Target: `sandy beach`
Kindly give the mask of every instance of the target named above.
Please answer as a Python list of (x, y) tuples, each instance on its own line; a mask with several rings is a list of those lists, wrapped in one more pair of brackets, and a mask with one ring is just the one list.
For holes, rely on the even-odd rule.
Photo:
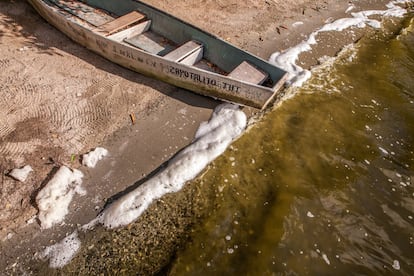
[[(43, 247), (54, 243), (81, 225), (93, 219), (103, 207), (121, 192), (148, 179), (179, 151), (190, 144), (200, 123), (209, 119), (214, 109), (220, 102), (146, 77), (118, 66), (76, 44), (44, 21), (25, 0), (0, 2), (0, 94), (0, 165), (2, 172), (0, 198), (0, 236), (2, 257), (0, 267), (12, 271), (12, 266), (21, 259), (27, 259)], [(349, 16), (351, 11), (383, 9), (389, 1), (290, 1), (268, 0), (231, 1), (210, 0), (198, 2), (190, 1), (166, 1), (146, 0), (151, 4), (222, 38), (266, 60), (274, 53), (295, 46), (324, 24)], [(152, 273), (158, 271), (187, 236), (186, 232), (197, 218), (197, 210), (193, 209), (199, 187), (186, 187), (177, 194), (171, 194), (152, 205), (132, 228), (142, 228), (140, 240), (147, 240), (146, 247), (164, 240), (164, 252), (142, 257), (141, 261), (153, 260), (143, 271)], [(36, 218), (37, 210), (34, 198), (61, 165), (81, 170), (84, 174), (83, 185), (87, 195), (75, 197), (64, 224), (42, 231)], [(365, 29), (351, 28), (342, 32), (326, 32), (318, 37), (320, 41), (312, 50), (300, 55), (298, 64), (307, 69), (319, 64), (329, 56), (335, 56), (344, 46), (357, 41), (365, 34)], [(81, 165), (81, 155), (99, 146), (106, 148), (110, 153), (92, 170)], [(23, 184), (6, 175), (10, 170), (29, 164), (34, 170)], [(242, 108), (249, 117), (260, 116), (259, 110)], [(169, 227), (162, 223), (166, 217), (173, 217), (178, 224)]]

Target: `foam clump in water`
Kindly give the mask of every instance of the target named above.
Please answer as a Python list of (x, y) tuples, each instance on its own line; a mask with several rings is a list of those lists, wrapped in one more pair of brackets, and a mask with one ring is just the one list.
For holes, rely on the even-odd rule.
[(71, 261), (78, 251), (81, 245), (78, 235), (77, 230), (70, 235), (66, 237), (61, 241), (53, 245), (46, 247), (44, 251), (40, 254), (40, 258), (45, 260), (49, 258), (49, 266), (52, 268), (61, 268)]
[(396, 270), (400, 270), (400, 264), (398, 260), (394, 260), (393, 263), (392, 267)]

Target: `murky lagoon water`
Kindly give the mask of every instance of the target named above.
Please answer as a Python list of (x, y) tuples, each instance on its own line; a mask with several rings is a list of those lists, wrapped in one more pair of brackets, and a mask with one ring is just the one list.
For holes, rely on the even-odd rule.
[(330, 67), (322, 68), (314, 75), (313, 79), (292, 98), (268, 114), (216, 161), (213, 166), (202, 179), (202, 186), (214, 188), (215, 194), (207, 199), (213, 207), (208, 216), (196, 229), (185, 249), (177, 253), (177, 257), (169, 269), (172, 274), (213, 275), (265, 275), (274, 273), (303, 275), (352, 274), (380, 274), (401, 273), (414, 276), (414, 42), (414, 25), (412, 20), (399, 35), (378, 34), (360, 43), (357, 51), (349, 51)]

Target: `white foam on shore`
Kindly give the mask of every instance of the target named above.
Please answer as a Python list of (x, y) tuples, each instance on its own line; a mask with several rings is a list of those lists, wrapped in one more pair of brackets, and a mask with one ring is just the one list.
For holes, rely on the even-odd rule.
[[(196, 133), (193, 143), (177, 154), (174, 158), (170, 160), (167, 167), (155, 176), (131, 192), (122, 197), (113, 203), (96, 218), (87, 224), (79, 228), (81, 231), (88, 231), (93, 229), (96, 224), (100, 223), (109, 228), (113, 228), (126, 225), (134, 221), (142, 214), (152, 201), (161, 197), (167, 193), (175, 192), (181, 189), (186, 182), (193, 179), (213, 160), (225, 151), (232, 141), (240, 135), (246, 127), (247, 121), (246, 115), (240, 110), (238, 106), (230, 104), (222, 104), (217, 106), (208, 122), (201, 123)], [(71, 261), (78, 251), (81, 244), (76, 231), (57, 244), (47, 247), (40, 255), (41, 258), (50, 260), (49, 266), (53, 268), (59, 268), (64, 266)]]
[(101, 147), (98, 147), (88, 153), (83, 155), (82, 158), (82, 164), (88, 167), (93, 168), (96, 166), (97, 162), (107, 155), (108, 153), (108, 151), (106, 149)]
[(292, 23), (292, 27), (297, 27), (304, 24), (305, 23), (301, 21), (297, 21), (297, 22)]
[(352, 4), (349, 4), (348, 8), (346, 9), (345, 13), (348, 13), (354, 9), (356, 7)]
[(69, 212), (68, 208), (71, 201), (75, 194), (85, 195), (86, 193), (81, 186), (83, 174), (78, 170), (72, 170), (65, 166), (61, 166), (53, 177), (39, 193), (36, 197), (36, 201), (39, 211), (38, 216), (42, 229), (46, 229), (51, 227), (56, 224), (61, 223)]
[(21, 182), (25, 182), (29, 174), (29, 173), (33, 171), (32, 167), (29, 165), (27, 165), (21, 168), (17, 168), (12, 170), (8, 175), (17, 180)]
[(381, 24), (378, 20), (370, 19), (369, 16), (378, 15), (392, 17), (402, 17), (407, 11), (396, 4), (406, 2), (402, 0), (397, 0), (389, 3), (387, 5), (388, 10), (371, 10), (352, 13), (353, 18), (343, 18), (327, 24), (311, 34), (308, 39), (293, 47), (281, 52), (276, 52), (271, 55), (269, 62), (287, 71), (289, 76), (287, 83), (292, 86), (298, 87), (311, 77), (311, 72), (296, 64), (297, 59), (302, 52), (310, 51), (313, 48), (310, 46), (317, 44), (316, 36), (321, 32), (336, 31), (342, 31), (351, 27), (363, 28), (368, 25), (374, 28), (380, 28)]
[(113, 203), (106, 209), (101, 214), (98, 219), (100, 223), (109, 228), (113, 228), (126, 225), (136, 220), (147, 208), (154, 200), (159, 198), (168, 193), (175, 192), (181, 189), (186, 182), (193, 179), (213, 160), (225, 151), (232, 141), (242, 133), (246, 126), (246, 116), (237, 106), (229, 104), (222, 104), (216, 108), (210, 120), (201, 124), (195, 136), (194, 142), (177, 154), (174, 158), (169, 161), (168, 165), (165, 169), (131, 192), (125, 195)]
[(58, 243), (47, 247), (45, 249), (39, 256), (41, 259), (45, 260), (49, 259), (49, 266), (52, 268), (61, 268), (67, 264), (71, 261), (78, 251), (81, 245), (78, 235), (77, 230), (71, 234)]

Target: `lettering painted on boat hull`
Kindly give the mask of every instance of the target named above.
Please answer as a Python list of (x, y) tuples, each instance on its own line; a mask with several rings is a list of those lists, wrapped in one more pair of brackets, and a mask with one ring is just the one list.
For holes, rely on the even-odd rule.
[(121, 48), (114, 44), (112, 50), (115, 55), (121, 56), (128, 59), (132, 61), (141, 63), (145, 66), (151, 67), (164, 73), (180, 79), (187, 80), (191, 81), (196, 84), (201, 84), (212, 87), (225, 90), (229, 92), (239, 93), (241, 91), (241, 87), (215, 78), (186, 70), (170, 64), (159, 61), (149, 57), (145, 58), (140, 55), (137, 52), (130, 49)]
[(170, 65), (164, 65), (164, 72), (168, 74), (176, 76), (182, 79), (188, 79), (196, 83), (201, 84), (212, 86), (232, 92), (238, 93), (242, 87), (232, 84), (206, 76), (204, 76), (198, 73), (190, 72), (186, 70)]

